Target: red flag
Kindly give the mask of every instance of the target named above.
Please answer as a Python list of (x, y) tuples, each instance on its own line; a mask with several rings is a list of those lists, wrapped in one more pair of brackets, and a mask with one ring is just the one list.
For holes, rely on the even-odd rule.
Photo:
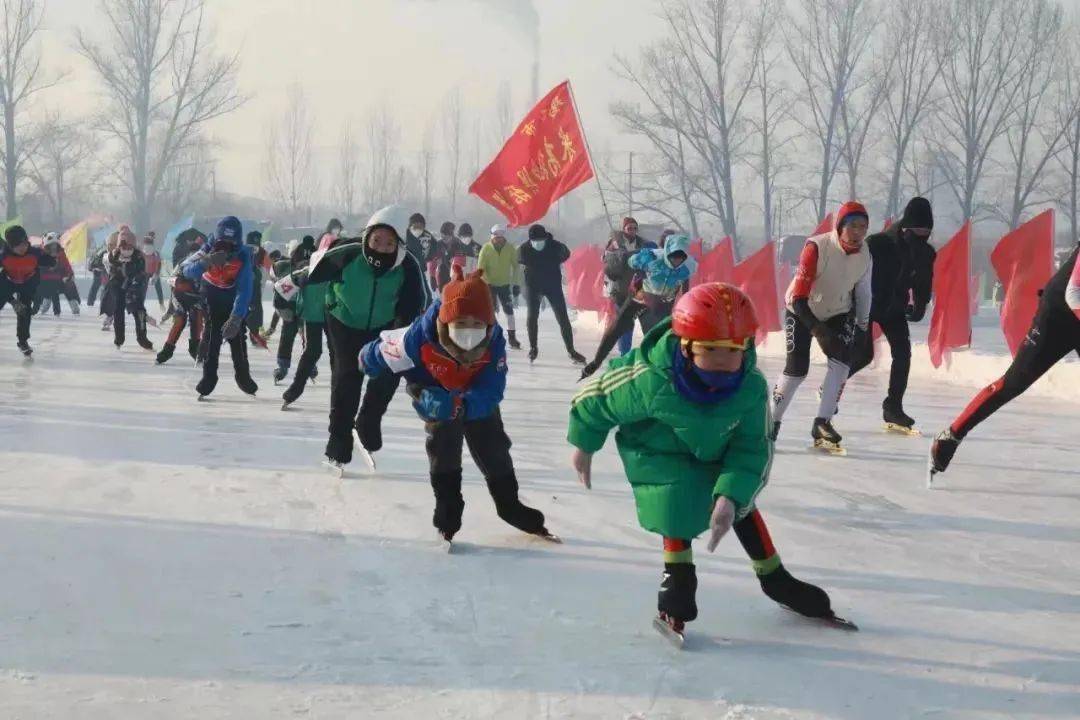
[(732, 239), (726, 236), (717, 246), (702, 258), (692, 284), (696, 285), (711, 282), (731, 282), (735, 266)]
[(1047, 210), (1003, 237), (991, 253), (990, 260), (1005, 292), (1005, 298), (1000, 309), (1001, 326), (1010, 350), (1014, 356), (1025, 338), (1036, 312), (1039, 300), (1038, 293), (1050, 279), (1053, 273), (1054, 210)]
[(821, 222), (811, 235), (811, 237), (826, 233), (834, 229), (834, 215), (830, 212)]
[(934, 266), (933, 290), (934, 304), (928, 339), (931, 361), (935, 368), (940, 366), (947, 353), (952, 349), (969, 346), (971, 341), (971, 321), (969, 283), (970, 273), (970, 220), (960, 230), (952, 239), (938, 251)]
[(610, 303), (603, 295), (604, 278), (602, 254), (598, 246), (592, 245), (583, 245), (574, 249), (564, 266), (567, 283), (567, 303), (578, 310), (593, 311), (604, 311)]
[(776, 279), (775, 241), (769, 241), (759, 250), (734, 267), (731, 284), (739, 287), (753, 301), (760, 327), (757, 336), (757, 344), (763, 344), (768, 332), (781, 330)]
[(699, 238), (690, 243), (688, 250), (690, 255), (700, 264), (703, 257), (703, 240)]
[(585, 145), (583, 132), (572, 100), (568, 80), (555, 88), (529, 112), (495, 158), (472, 183), (469, 190), (500, 212), (512, 227), (534, 223), (544, 216), (555, 201), (594, 176), (592, 165)]

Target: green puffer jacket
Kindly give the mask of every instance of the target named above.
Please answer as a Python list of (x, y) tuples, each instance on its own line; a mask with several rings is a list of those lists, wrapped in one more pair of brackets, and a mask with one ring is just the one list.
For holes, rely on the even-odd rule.
[(327, 283), (309, 283), (302, 288), (297, 298), (297, 309), (299, 318), (306, 323), (325, 323), (326, 305)]
[(745, 356), (746, 376), (741, 386), (731, 398), (715, 404), (694, 403), (679, 393), (671, 377), (674, 353), (680, 340), (670, 331), (670, 318), (651, 330), (638, 349), (611, 362), (606, 372), (586, 385), (572, 401), (568, 437), (571, 444), (591, 454), (602, 448), (610, 430), (617, 427), (616, 444), (634, 492), (639, 522), (644, 529), (672, 538), (692, 539), (707, 530), (715, 497), (724, 496), (735, 502), (737, 519), (753, 511), (755, 499), (767, 482), (774, 448), (767, 435), (771, 422), (767, 379), (756, 367), (756, 354), (752, 347)]
[(518, 250), (507, 241), (501, 249), (495, 247), (493, 243), (489, 241), (479, 252), (478, 267), (483, 270), (483, 278), (490, 286), (497, 287), (521, 285), (521, 273), (518, 261)]

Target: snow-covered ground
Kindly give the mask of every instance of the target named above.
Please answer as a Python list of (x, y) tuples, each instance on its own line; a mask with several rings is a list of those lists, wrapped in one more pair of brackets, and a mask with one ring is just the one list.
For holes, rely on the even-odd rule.
[[(27, 365), (16, 352), (10, 309), (0, 315), (0, 716), (4, 718), (684, 718), (1080, 718), (1080, 405), (1050, 400), (1045, 388), (1019, 400), (969, 437), (937, 490), (924, 489), (926, 441), (879, 432), (885, 366), (852, 381), (836, 424), (851, 448), (847, 459), (806, 452), (820, 363), (789, 413), (762, 508), (789, 569), (827, 588), (838, 611), (862, 625), (857, 635), (821, 627), (781, 610), (763, 596), (734, 536), (714, 556), (698, 550), (700, 620), (691, 624), (686, 651), (674, 651), (650, 629), (661, 565), (659, 539), (639, 529), (612, 444), (598, 457), (593, 492), (580, 489), (567, 465), (566, 414), (578, 371), (569, 365), (546, 316), (540, 360), (532, 367), (515, 352), (504, 411), (525, 498), (547, 514), (549, 527), (567, 541), (560, 547), (521, 536), (498, 521), (476, 469), (466, 460), (466, 513), (459, 555), (436, 550), (421, 426), (403, 397), (397, 397), (385, 425), (387, 444), (375, 477), (357, 469), (341, 483), (319, 470), (326, 425), (328, 372), (289, 413), (280, 412), (270, 353), (252, 351), (261, 396), (255, 402), (241, 395), (226, 371), (212, 403), (195, 403), (195, 370), (181, 353), (164, 368), (132, 344), (118, 354), (94, 317), (35, 320), (35, 361)], [(928, 431), (945, 425), (974, 392), (921, 373), (918, 363), (907, 407)], [(768, 375), (780, 372), (779, 342), (763, 354)], [(582, 346), (596, 343), (581, 322)]]

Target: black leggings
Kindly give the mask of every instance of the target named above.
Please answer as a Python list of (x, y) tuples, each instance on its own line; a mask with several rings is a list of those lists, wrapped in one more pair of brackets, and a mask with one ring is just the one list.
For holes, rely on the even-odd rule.
[(35, 297), (39, 281), (36, 277), (22, 284), (15, 284), (8, 278), (0, 275), (0, 310), (6, 304), (18, 302), (21, 306), (21, 311), (16, 311), (16, 336), (19, 343), (28, 342), (30, 335), (30, 328), (33, 302)]
[(1002, 377), (982, 390), (952, 424), (951, 431), (959, 438), (963, 438), (979, 424), (1007, 403), (1024, 392), (1053, 366), (1071, 352), (1080, 353), (1080, 320), (1061, 303), (1049, 305), (1044, 298), (1034, 319), (1032, 326), (1007, 371)]
[[(291, 402), (300, 397), (303, 393), (308, 381), (312, 376), (316, 366), (323, 353), (323, 335), (327, 333), (325, 323), (308, 321), (304, 325), (304, 350), (299, 360), (290, 386), (285, 393), (285, 397)], [(332, 368), (334, 361), (333, 345), (328, 342), (327, 346), (330, 353), (330, 363)]]
[[(233, 310), (233, 299), (229, 294), (207, 295), (207, 316), (205, 320), (204, 332), (207, 336), (205, 356), (203, 360), (203, 375), (196, 388), (199, 395), (205, 396), (214, 391), (218, 381), (218, 371), (221, 346), (224, 341), (222, 333), (224, 323), (230, 318)], [(234, 376), (239, 389), (248, 394), (254, 394), (259, 387), (251, 377), (247, 351), (247, 338), (242, 329), (238, 334), (228, 341), (234, 367)]]
[[(451, 421), (426, 423), (426, 449), (429, 460), (431, 482), (436, 503), (432, 521), (436, 528), (451, 536), (461, 528), (464, 500), (461, 492), (462, 476), (461, 464), (463, 443), (467, 443), (471, 456), (484, 477), (500, 518), (509, 524), (525, 532), (536, 533), (544, 528), (544, 517), (542, 513), (521, 503), (518, 493), (519, 488), (510, 454), (511, 442), (504, 429), (500, 414), (497, 409), (493, 415), (478, 420), (467, 421), (460, 417)], [(410, 388), (411, 395), (420, 388)]]
[[(901, 315), (878, 322), (889, 344), (892, 358), (887, 402), (902, 404), (908, 384), (912, 357), (909, 325), (907, 319)], [(867, 332), (861, 343), (852, 347), (849, 377), (853, 376), (868, 365), (874, 359), (874, 344), (872, 332)]]
[[(804, 377), (808, 374), (810, 362), (810, 352), (813, 336), (809, 328), (791, 311), (787, 311), (785, 319), (786, 351), (786, 362), (783, 374), (792, 377)], [(837, 333), (844, 345), (845, 351), (838, 356), (826, 354), (831, 359), (845, 364), (849, 362), (850, 348), (853, 337), (853, 321), (849, 314), (835, 315), (824, 322), (833, 332)]]
[(550, 304), (559, 326), (566, 350), (571, 353), (575, 352), (572, 327), (569, 318), (564, 294), (561, 286), (546, 288), (535, 288), (531, 286), (526, 286), (527, 316), (527, 329), (530, 349), (537, 349), (538, 321), (541, 302), (545, 297)]

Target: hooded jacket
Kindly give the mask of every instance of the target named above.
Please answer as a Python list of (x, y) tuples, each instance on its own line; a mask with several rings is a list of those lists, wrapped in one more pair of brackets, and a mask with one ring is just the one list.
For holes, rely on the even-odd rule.
[(623, 233), (619, 233), (618, 238), (609, 241), (602, 256), (604, 267), (605, 280), (604, 284), (605, 296), (615, 298), (624, 298), (628, 293), (634, 274), (629, 264), (630, 259), (643, 249), (654, 249), (658, 247), (655, 243), (645, 240), (641, 236), (637, 236), (632, 240)]
[[(428, 289), (420, 266), (401, 241), (404, 228), (401, 207), (390, 206), (375, 213), (369, 221), (362, 238), (339, 238), (333, 246), (314, 254), (307, 269), (292, 275), (298, 287), (311, 283), (328, 283), (326, 293), (326, 310), (340, 322), (355, 330), (370, 331), (406, 326), (422, 313), (429, 303)], [(399, 240), (393, 263), (389, 268), (375, 269), (368, 260), (364, 251), (369, 235), (379, 226), (393, 229)]]
[[(643, 249), (629, 259), (629, 268), (643, 273), (642, 290), (646, 293), (668, 301), (674, 298), (682, 287), (697, 270), (697, 262), (689, 253), (689, 238), (684, 235), (674, 235), (669, 237), (664, 247), (656, 249)], [(676, 268), (671, 264), (670, 255), (681, 251), (686, 257), (683, 263)]]
[(646, 335), (640, 347), (610, 363), (607, 371), (587, 383), (573, 400), (570, 413), (568, 441), (589, 454), (601, 450), (611, 429), (617, 429), (616, 444), (634, 494), (639, 522), (644, 529), (673, 538), (692, 539), (707, 529), (716, 496), (728, 497), (736, 506), (738, 519), (753, 511), (756, 498), (767, 482), (773, 455), (773, 443), (768, 439), (771, 423), (768, 383), (756, 364), (756, 353), (752, 347), (745, 353), (743, 382), (731, 397), (716, 403), (694, 403), (679, 392), (673, 379), (674, 357), (680, 340), (671, 330), (671, 319), (665, 319)]
[(39, 276), (40, 268), (51, 267), (56, 264), (56, 259), (36, 247), (29, 247), (26, 253), (22, 255), (18, 255), (5, 244), (0, 241), (0, 278), (5, 279), (16, 285), (22, 285)]
[(517, 285), (521, 284), (521, 270), (518, 257), (518, 249), (508, 241), (503, 244), (502, 248), (498, 248), (489, 240), (480, 250), (478, 262), (478, 266), (483, 272), (483, 279), (493, 287), (501, 287)]
[(181, 267), (184, 277), (197, 282), (201, 282), (203, 290), (209, 299), (216, 296), (223, 300), (233, 299), (231, 314), (243, 318), (247, 316), (254, 285), (253, 257), (250, 246), (239, 244), (228, 254), (225, 263), (218, 267), (211, 267), (207, 261), (213, 249), (213, 245), (209, 240), (203, 248), (184, 261)]
[(872, 294), (870, 320), (881, 323), (893, 318), (904, 316), (908, 306), (912, 305), (911, 319), (917, 321), (922, 319), (931, 297), (933, 278), (933, 268), (936, 252), (926, 238), (905, 238), (904, 229), (897, 223), (886, 230), (869, 236), (866, 241), (872, 260), (871, 284)]
[(466, 421), (483, 419), (494, 413), (504, 397), (507, 374), (505, 341), (501, 327), (497, 324), (493, 325), (487, 343), (471, 362), (463, 363), (454, 358), (443, 345), (438, 330), (438, 317), (442, 301), (436, 300), (422, 317), (416, 319), (407, 327), (383, 332), (380, 338), (365, 345), (361, 352), (361, 360), (365, 374), (374, 379), (386, 373), (403, 375), (409, 384), (424, 387), (440, 387), (454, 394), (463, 403)]

